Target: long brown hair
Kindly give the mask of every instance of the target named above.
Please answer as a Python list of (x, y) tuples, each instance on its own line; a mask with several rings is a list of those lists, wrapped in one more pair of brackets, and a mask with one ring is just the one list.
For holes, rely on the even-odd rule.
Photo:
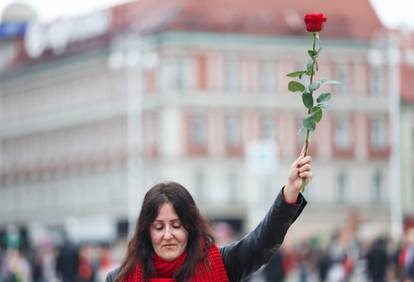
[(115, 280), (117, 282), (122, 282), (127, 279), (131, 272), (134, 271), (136, 264), (139, 263), (143, 270), (145, 277), (147, 281), (155, 272), (152, 261), (153, 249), (150, 234), (150, 227), (157, 216), (161, 205), (165, 203), (171, 203), (175, 210), (188, 234), (188, 240), (186, 248), (187, 258), (184, 264), (176, 274), (174, 278), (178, 281), (184, 281), (190, 279), (194, 273), (197, 263), (201, 260), (205, 260), (209, 248), (215, 243), (210, 228), (205, 220), (201, 215), (190, 193), (181, 185), (175, 182), (158, 183), (146, 193), (137, 222), (133, 236), (129, 242), (126, 256), (121, 265), (120, 270)]

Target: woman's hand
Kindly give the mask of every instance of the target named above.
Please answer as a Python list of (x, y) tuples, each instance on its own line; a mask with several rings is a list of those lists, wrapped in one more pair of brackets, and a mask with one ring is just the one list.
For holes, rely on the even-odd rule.
[(301, 189), (302, 179), (304, 179), (306, 184), (309, 183), (312, 178), (311, 156), (304, 157), (304, 147), (299, 157), (293, 162), (289, 171), (288, 176), (287, 182), (284, 189), (284, 194), (285, 200), (289, 203), (297, 203), (297, 198)]

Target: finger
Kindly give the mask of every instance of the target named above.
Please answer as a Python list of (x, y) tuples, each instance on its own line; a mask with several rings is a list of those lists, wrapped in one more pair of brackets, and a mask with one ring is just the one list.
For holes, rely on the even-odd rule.
[(292, 163), (292, 167), (299, 168), (300, 166), (299, 162), (300, 162), (303, 157), (304, 156), (300, 156)]
[(304, 156), (305, 154), (306, 147), (306, 143), (305, 143), (302, 148), (300, 154), (300, 156)]
[(302, 166), (306, 164), (310, 164), (312, 159), (311, 156), (305, 156), (307, 157), (302, 157), (298, 162), (299, 166)]
[(299, 177), (306, 180), (306, 181), (310, 181), (312, 178), (312, 173), (311, 171), (307, 171), (305, 172), (301, 172), (299, 173)]
[(304, 164), (312, 162), (311, 161), (311, 156), (307, 156), (305, 157), (302, 155), (301, 155), (293, 162), (292, 167), (297, 168), (299, 168), (304, 165)]
[(300, 161), (303, 157), (305, 146), (304, 147), (303, 145), (302, 150), (300, 154), (296, 160), (292, 163), (292, 167), (299, 168), (300, 166), (299, 161), (300, 163)]
[(304, 165), (299, 168), (299, 172), (302, 172), (311, 171), (311, 166), (310, 164), (306, 164)]

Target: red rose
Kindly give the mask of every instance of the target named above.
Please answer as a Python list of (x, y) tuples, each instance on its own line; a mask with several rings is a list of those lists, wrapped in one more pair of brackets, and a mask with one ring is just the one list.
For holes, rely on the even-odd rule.
[(304, 17), (305, 25), (306, 23), (306, 28), (308, 32), (318, 32), (323, 28), (323, 24), (327, 21), (327, 18), (323, 15), (325, 14), (306, 14)]

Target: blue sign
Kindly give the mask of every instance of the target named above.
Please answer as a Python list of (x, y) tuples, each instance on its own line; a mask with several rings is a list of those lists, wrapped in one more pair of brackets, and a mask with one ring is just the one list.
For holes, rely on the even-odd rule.
[(2, 39), (6, 39), (24, 36), (26, 28), (26, 22), (17, 22), (15, 23), (9, 22), (7, 23), (1, 23), (0, 26), (0, 40)]

